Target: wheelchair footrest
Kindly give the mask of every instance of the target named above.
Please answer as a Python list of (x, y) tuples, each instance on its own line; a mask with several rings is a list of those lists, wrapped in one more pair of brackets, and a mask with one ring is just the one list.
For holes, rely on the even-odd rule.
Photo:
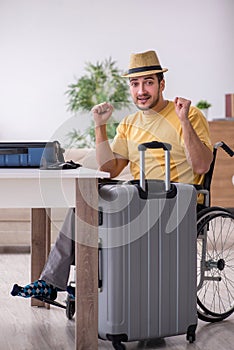
[(40, 296), (34, 296), (33, 298), (37, 299), (41, 301), (49, 304), (52, 305), (65, 309), (66, 309), (66, 305), (61, 304), (61, 303), (54, 301), (56, 300), (51, 300), (51, 299)]

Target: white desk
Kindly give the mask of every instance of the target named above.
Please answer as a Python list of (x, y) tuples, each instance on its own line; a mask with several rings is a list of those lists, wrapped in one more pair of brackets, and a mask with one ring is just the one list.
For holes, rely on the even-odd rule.
[[(98, 350), (98, 344), (98, 228), (98, 196), (97, 179), (101, 177), (109, 177), (109, 173), (86, 169), (82, 167), (75, 170), (65, 170), (61, 171), (32, 169), (0, 169), (0, 208), (32, 208), (31, 257), (31, 277), (33, 281), (38, 278), (46, 260), (50, 249), (50, 208), (55, 207), (76, 207), (76, 242), (75, 246), (76, 252), (76, 317), (75, 350), (87, 349)], [(33, 300), (32, 305), (41, 305), (41, 301)]]

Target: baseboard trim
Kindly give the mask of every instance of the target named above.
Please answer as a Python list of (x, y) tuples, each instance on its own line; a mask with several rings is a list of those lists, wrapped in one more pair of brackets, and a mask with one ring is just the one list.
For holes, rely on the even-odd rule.
[(21, 254), (30, 253), (30, 245), (0, 245), (0, 254)]

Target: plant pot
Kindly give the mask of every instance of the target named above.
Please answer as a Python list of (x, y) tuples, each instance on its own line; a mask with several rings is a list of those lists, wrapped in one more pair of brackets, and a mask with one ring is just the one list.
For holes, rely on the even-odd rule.
[(206, 109), (200, 109), (203, 114), (206, 118), (207, 120), (208, 118), (208, 112), (209, 108), (204, 108)]

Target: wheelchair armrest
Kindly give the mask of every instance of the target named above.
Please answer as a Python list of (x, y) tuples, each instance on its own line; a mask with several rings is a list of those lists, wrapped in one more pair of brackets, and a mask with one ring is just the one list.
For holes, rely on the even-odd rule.
[(210, 205), (210, 194), (209, 190), (205, 188), (201, 185), (193, 184), (193, 185), (197, 191), (198, 194), (203, 194), (204, 196), (203, 204), (205, 207), (209, 207)]

